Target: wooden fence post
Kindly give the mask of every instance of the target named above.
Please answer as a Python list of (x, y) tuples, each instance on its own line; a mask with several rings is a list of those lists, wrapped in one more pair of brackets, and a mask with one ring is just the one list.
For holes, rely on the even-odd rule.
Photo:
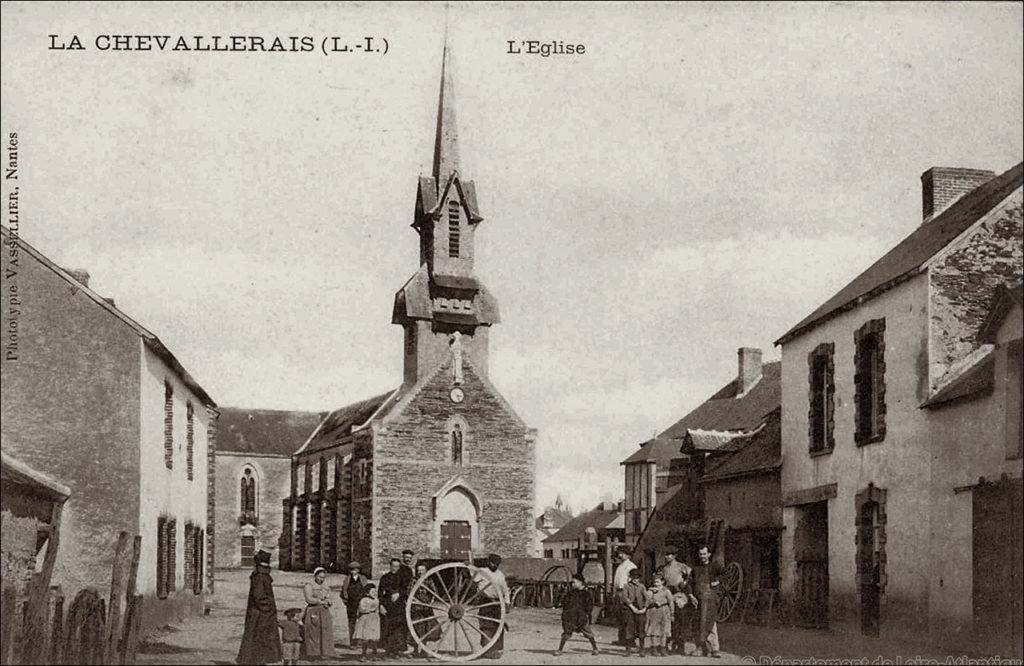
[(56, 665), (61, 663), (63, 648), (64, 633), (63, 620), (64, 602), (65, 598), (59, 585), (51, 588), (53, 594), (52, 596), (51, 627), (48, 659), (47, 663)]
[(128, 575), (126, 590), (126, 608), (123, 628), (118, 646), (118, 664), (133, 664), (136, 658), (142, 606), (142, 595), (136, 595), (137, 583), (137, 576), (141, 546), (141, 535), (135, 535), (133, 542), (132, 557)]
[(17, 640), (16, 632), (17, 624), (17, 591), (13, 585), (3, 585), (0, 591), (0, 664), (6, 665), (13, 663), (14, 646)]
[(121, 601), (125, 594), (126, 580), (132, 556), (129, 534), (125, 531), (121, 531), (118, 538), (112, 567), (111, 584), (110, 588), (103, 663), (108, 664), (116, 664), (119, 660), (117, 654), (121, 633)]

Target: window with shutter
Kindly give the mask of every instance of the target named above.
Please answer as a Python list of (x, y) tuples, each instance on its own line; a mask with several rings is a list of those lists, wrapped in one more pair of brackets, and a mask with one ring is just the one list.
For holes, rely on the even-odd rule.
[(1024, 367), (1024, 354), (1022, 348), (1022, 340), (1019, 338), (1008, 343), (1007, 348), (1006, 390), (1005, 433), (1006, 459), (1019, 459), (1024, 456), (1024, 430), (1021, 417), (1024, 404), (1022, 397), (1022, 367)]
[(187, 412), (186, 416), (187, 420), (186, 429), (186, 462), (187, 480), (194, 480), (194, 410), (191, 402), (187, 402)]
[(834, 448), (834, 364), (833, 359), (834, 343), (821, 343), (808, 355), (809, 375), (809, 449), (811, 453), (828, 452)]
[(855, 374), (854, 378), (855, 390), (855, 441), (859, 446), (883, 440), (885, 436), (885, 421), (886, 407), (885, 400), (884, 319), (876, 319), (865, 323), (855, 334)]
[(167, 594), (166, 585), (167, 551), (166, 546), (167, 522), (164, 517), (159, 517), (157, 523), (157, 537), (156, 541), (157, 547), (157, 594), (158, 598), (166, 598)]
[(164, 461), (167, 469), (173, 469), (173, 390), (169, 382), (165, 382), (165, 395), (164, 408), (165, 412), (164, 433)]
[(166, 548), (167, 552), (167, 560), (166, 579), (165, 589), (168, 594), (176, 589), (176, 519), (171, 519), (167, 521), (167, 544)]

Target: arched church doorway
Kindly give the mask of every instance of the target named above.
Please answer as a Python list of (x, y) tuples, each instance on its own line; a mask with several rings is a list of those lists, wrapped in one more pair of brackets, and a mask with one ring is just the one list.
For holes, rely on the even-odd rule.
[(478, 512), (477, 505), (472, 496), (463, 488), (455, 487), (439, 498), (436, 515), (439, 531), (439, 550), (442, 558), (466, 558), (474, 549), (478, 541)]

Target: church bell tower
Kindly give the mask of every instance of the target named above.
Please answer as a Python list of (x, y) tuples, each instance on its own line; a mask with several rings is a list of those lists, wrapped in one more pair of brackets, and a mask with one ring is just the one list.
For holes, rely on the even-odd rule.
[(419, 269), (395, 295), (393, 322), (404, 328), (404, 386), (411, 386), (452, 357), (451, 345), (461, 347), (459, 358), (465, 357), (477, 372), (486, 375), (488, 362), (488, 330), (499, 318), (497, 302), (474, 274), (474, 240), (477, 227), (483, 219), (478, 210), (474, 182), (463, 179), (459, 171), (459, 152), (452, 78), (452, 52), (446, 33), (442, 62), (435, 137), (432, 175), (419, 177), (413, 225), (420, 238)]

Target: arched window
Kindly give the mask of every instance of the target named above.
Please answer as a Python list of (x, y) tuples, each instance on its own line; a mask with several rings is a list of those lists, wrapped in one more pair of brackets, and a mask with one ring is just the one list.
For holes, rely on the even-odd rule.
[(257, 498), (258, 498), (256, 477), (252, 468), (247, 466), (243, 472), (240, 481), (240, 522), (243, 524), (249, 524), (256, 525), (258, 516), (258, 509)]
[(451, 444), (451, 458), (452, 464), (459, 465), (463, 465), (463, 433), (460, 424), (454, 424), (451, 430), (450, 436)]
[(463, 466), (466, 462), (472, 440), (469, 425), (461, 414), (455, 414), (448, 419), (445, 430), (446, 436), (444, 443), (445, 458), (450, 465)]

